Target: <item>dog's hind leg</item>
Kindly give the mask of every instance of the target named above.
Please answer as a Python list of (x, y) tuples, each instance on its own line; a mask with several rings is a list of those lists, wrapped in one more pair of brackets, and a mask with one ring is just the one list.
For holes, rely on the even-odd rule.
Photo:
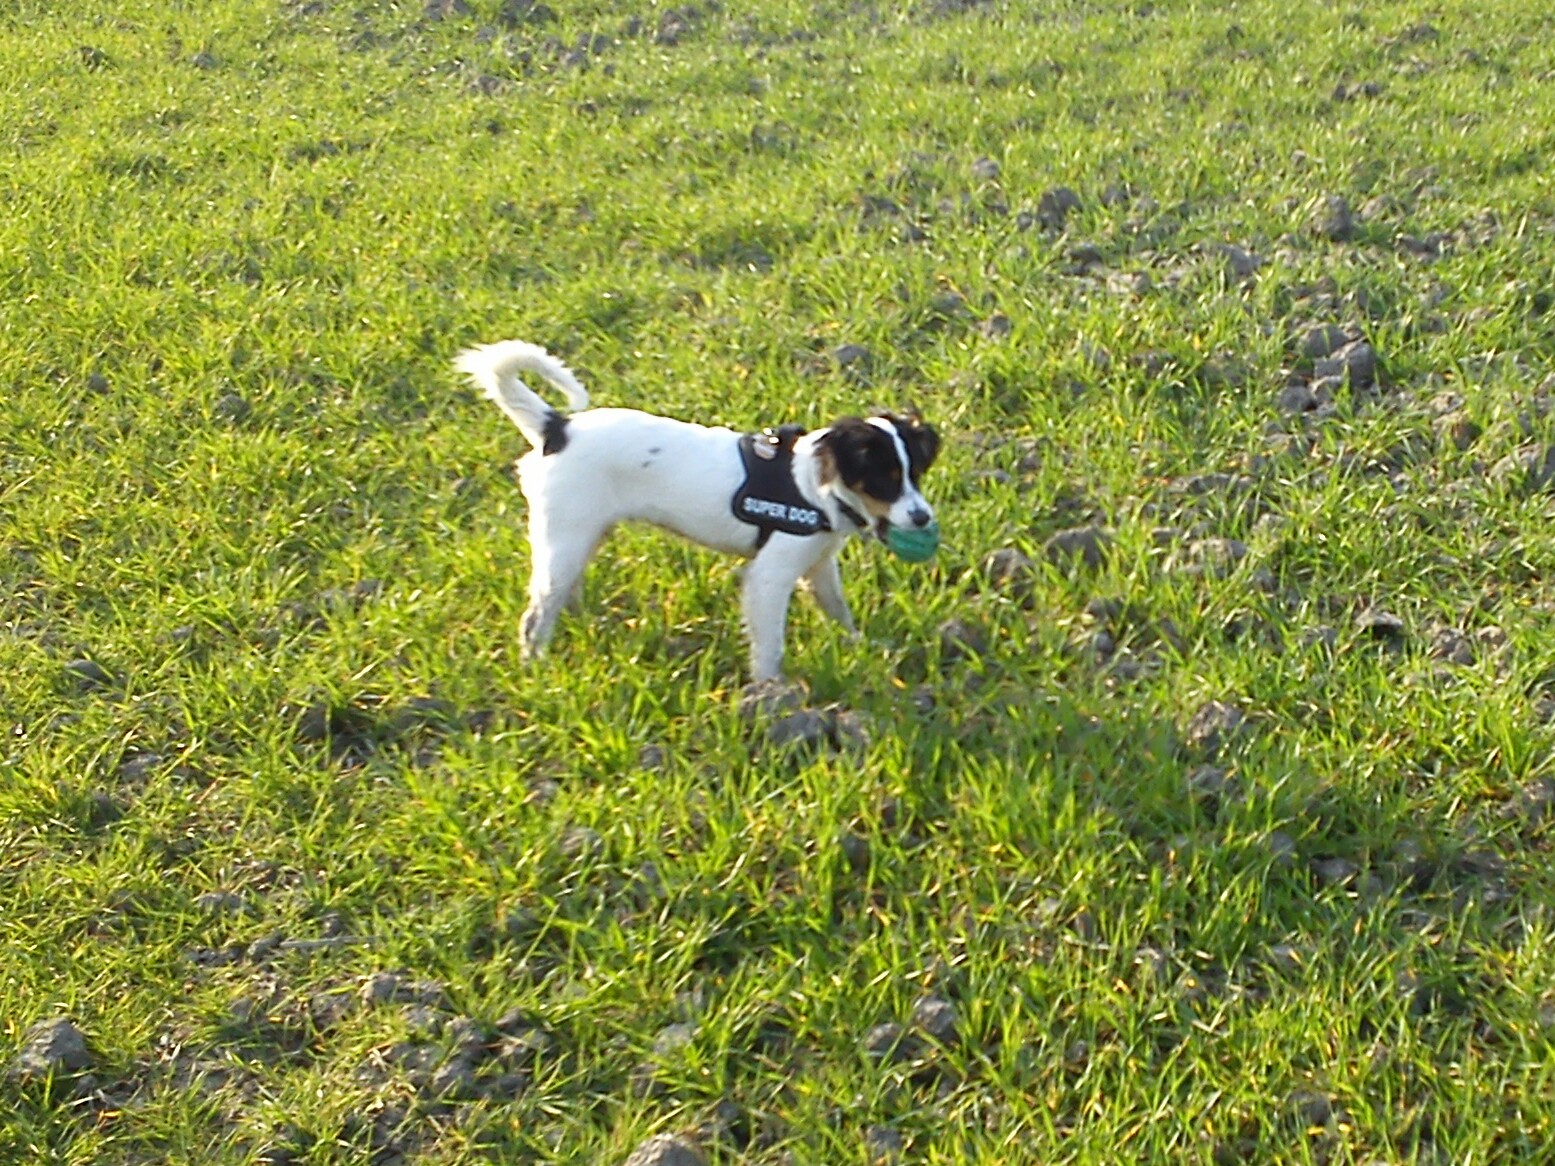
[(542, 653), (550, 640), (560, 613), (573, 599), (581, 595), (581, 580), (588, 561), (604, 534), (606, 529), (578, 528), (557, 529), (555, 525), (531, 521), (532, 571), (529, 588), (529, 603), (522, 619), (520, 631), (522, 654), (527, 660)]
[(836, 554), (826, 554), (805, 575), (818, 604), (824, 613), (842, 627), (850, 639), (858, 639), (858, 633), (856, 625), (842, 588), (839, 563)]

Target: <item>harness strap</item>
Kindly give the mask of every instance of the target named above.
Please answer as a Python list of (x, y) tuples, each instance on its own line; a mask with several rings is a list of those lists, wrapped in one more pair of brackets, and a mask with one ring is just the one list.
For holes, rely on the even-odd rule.
[[(746, 478), (731, 499), (731, 509), (737, 519), (758, 527), (756, 550), (763, 548), (775, 531), (805, 536), (831, 531), (833, 527), (826, 514), (801, 494), (794, 479), (792, 465), (795, 442), (805, 431), (800, 425), (787, 425), (774, 430), (765, 430), (759, 434), (744, 434), (738, 441)], [(850, 506), (839, 503), (847, 517), (862, 527), (865, 523)]]
[(844, 516), (848, 518), (860, 529), (865, 529), (868, 525), (867, 519), (856, 510), (840, 499), (836, 499), (838, 505)]

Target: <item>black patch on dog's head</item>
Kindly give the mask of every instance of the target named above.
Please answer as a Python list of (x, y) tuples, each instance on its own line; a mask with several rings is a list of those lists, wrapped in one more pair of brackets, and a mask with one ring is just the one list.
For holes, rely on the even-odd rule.
[(836, 475), (849, 490), (887, 506), (900, 498), (905, 487), (902, 462), (890, 432), (857, 417), (845, 417), (831, 424), (821, 440), (831, 459)]
[(910, 477), (915, 485), (919, 482), (923, 473), (932, 465), (939, 451), (940, 441), (936, 431), (926, 423), (916, 409), (909, 409), (905, 415), (885, 413), (878, 415), (890, 424), (901, 437), (908, 451)]
[(567, 430), (568, 418), (552, 409), (546, 413), (543, 425), (542, 456), (553, 455), (565, 449), (568, 439)]

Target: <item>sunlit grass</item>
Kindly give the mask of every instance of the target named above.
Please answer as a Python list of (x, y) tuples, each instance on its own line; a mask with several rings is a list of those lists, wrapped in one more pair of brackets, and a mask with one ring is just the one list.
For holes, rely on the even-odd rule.
[[(12, 5), (0, 14), (0, 725), (0, 1052), (9, 1060), (35, 1021), (68, 1014), (91, 1043), (90, 1079), (3, 1080), (0, 1158), (57, 1162), (620, 1161), (653, 1131), (687, 1133), (716, 1161), (864, 1161), (899, 1134), (907, 1161), (1528, 1161), (1550, 1138), (1548, 781), (1552, 687), (1549, 501), (1508, 458), (1548, 450), (1555, 209), (1548, 178), (1550, 17), (1534, 6), (998, 4), (555, 5), (387, 5), (383, 4)], [(522, 440), (449, 371), (461, 345), (512, 336), (543, 342), (580, 370), (596, 399), (745, 428), (915, 402), (947, 438), (927, 485), (945, 528), (940, 558), (918, 569), (854, 546), (844, 572), (866, 641), (855, 648), (797, 599), (787, 660), (816, 703), (860, 713), (868, 738), (843, 751), (786, 754), (738, 711), (743, 664), (735, 565), (647, 530), (614, 535), (545, 662), (521, 666), (515, 640), (527, 569), (523, 503), (506, 470)], [(1327, 410), (1291, 417), (1277, 407), (1308, 328), (1334, 322), (1362, 331), (1380, 354), (1380, 391), (1339, 384)], [(1044, 552), (1055, 531), (1097, 522), (1112, 539), (1095, 569)], [(471, 1017), (486, 1056), (440, 1097), (462, 1027)], [(1196, 713), (1217, 701), (1243, 714), (1216, 742), (1195, 739)], [(1325, 239), (1319, 221), (1334, 194), (1357, 215), (1349, 240)], [(982, 564), (1007, 546), (1031, 561), (1002, 584)], [(915, 1007), (953, 1004), (954, 1029), (933, 1037)], [(369, 976), (402, 975), (401, 996), (364, 1002)], [(1227, 243), (1258, 256), (1252, 276), (1228, 270)], [(1060, 186), (1080, 205), (1044, 226)]]

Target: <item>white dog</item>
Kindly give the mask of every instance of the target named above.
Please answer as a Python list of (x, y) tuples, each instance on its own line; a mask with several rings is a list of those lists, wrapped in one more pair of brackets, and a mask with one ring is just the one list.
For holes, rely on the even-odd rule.
[[(743, 610), (754, 680), (780, 675), (789, 598), (801, 580), (807, 581), (823, 611), (855, 638), (857, 633), (841, 584), (837, 555), (850, 534), (869, 530), (885, 541), (937, 539), (932, 510), (918, 489), (919, 479), (938, 453), (938, 436), (916, 414), (845, 418), (809, 434), (795, 427), (757, 435), (692, 424), (635, 410), (610, 408), (587, 410), (588, 394), (569, 368), (538, 345), (508, 340), (464, 351), (456, 365), (506, 413), (535, 448), (517, 461), (521, 485), (528, 503), (532, 572), (520, 643), (526, 659), (544, 651), (563, 606), (577, 593), (585, 566), (605, 535), (618, 521), (639, 520), (667, 528), (708, 547), (750, 558), (744, 573)], [(517, 378), (520, 372), (538, 375), (564, 394), (573, 412), (564, 417)]]

